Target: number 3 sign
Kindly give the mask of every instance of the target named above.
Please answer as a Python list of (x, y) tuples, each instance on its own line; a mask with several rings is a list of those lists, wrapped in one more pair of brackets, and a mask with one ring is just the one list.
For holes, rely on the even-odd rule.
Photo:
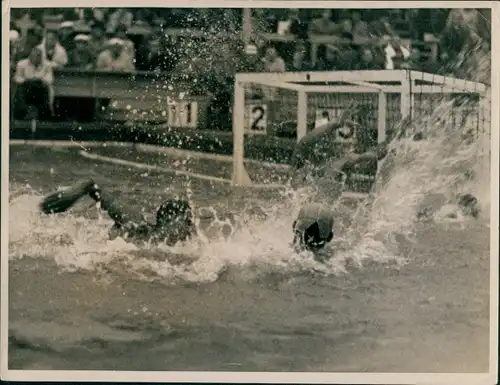
[(246, 130), (248, 133), (255, 134), (265, 134), (267, 127), (267, 105), (263, 104), (252, 104), (246, 106), (247, 123)]

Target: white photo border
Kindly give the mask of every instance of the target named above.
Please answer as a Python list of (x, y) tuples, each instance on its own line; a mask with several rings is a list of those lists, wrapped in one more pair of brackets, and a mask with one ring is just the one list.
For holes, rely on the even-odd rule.
[[(0, 371), (1, 379), (7, 381), (144, 382), (163, 382), (272, 383), (299, 383), (322, 384), (331, 383), (372, 384), (496, 384), (498, 379), (498, 300), (499, 288), (498, 284), (499, 268), (498, 260), (499, 252), (498, 236), (499, 220), (499, 146), (500, 142), (499, 127), (499, 92), (500, 70), (499, 64), (500, 46), (500, 6), (498, 2), (488, 1), (449, 1), (443, 2), (421, 1), (363, 1), (359, 2), (339, 1), (285, 1), (199, 0), (150, 0), (148, 6), (152, 7), (217, 8), (241, 8), (250, 6), (254, 8), (392, 8), (469, 8), (490, 8), (492, 13), (492, 52), (491, 103), (495, 108), (491, 108), (491, 156), (490, 289), (490, 373), (468, 374), (385, 373), (309, 373), (239, 372), (162, 372), (78, 371), (8, 370), (8, 270), (9, 186), (9, 104), (10, 100), (9, 75), (9, 42), (10, 8), (34, 8), (67, 7), (67, 0), (47, 0), (43, 3), (30, 0), (2, 1), (2, 107), (1, 218), (1, 268)], [(125, 0), (103, 0), (98, 3), (103, 7), (133, 7), (139, 5), (137, 1)], [(76, 0), (72, 6), (87, 7), (95, 7), (95, 3), (87, 0)]]

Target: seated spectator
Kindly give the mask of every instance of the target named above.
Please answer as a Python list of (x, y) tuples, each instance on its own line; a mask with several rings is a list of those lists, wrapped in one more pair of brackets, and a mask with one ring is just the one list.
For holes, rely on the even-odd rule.
[(159, 38), (151, 38), (142, 48), (138, 50), (136, 63), (138, 70), (156, 72), (169, 72), (173, 70), (177, 64), (179, 59), (175, 47), (166, 47), (164, 41)]
[(360, 59), (354, 66), (353, 70), (379, 70), (383, 68), (380, 64), (376, 62), (374, 55), (372, 51), (368, 46), (360, 47), (360, 53), (359, 57)]
[(132, 13), (125, 8), (119, 8), (110, 14), (107, 25), (107, 32), (114, 34), (120, 25), (125, 26), (128, 30), (132, 25), (134, 17)]
[(419, 71), (422, 69), (421, 66), (421, 55), (422, 57), (420, 50), (417, 48), (413, 48), (407, 61), (405, 61), (401, 63), (400, 68), (405, 69), (410, 69)]
[(283, 35), (287, 34), (291, 34), (295, 35), (298, 39), (306, 39), (308, 30), (307, 23), (299, 17), (299, 9), (288, 9), (288, 20), (283, 20), (278, 22), (278, 29), (277, 33)]
[(292, 12), (290, 16), (291, 23), (290, 28), (290, 33), (294, 35), (299, 39), (308, 39), (308, 20), (302, 15), (300, 10), (296, 10), (296, 12)]
[(338, 70), (341, 66), (340, 62), (342, 55), (342, 51), (331, 45), (319, 44), (317, 51), (317, 60), (314, 66), (313, 71), (329, 71)]
[(124, 42), (120, 39), (116, 38), (112, 38), (108, 43), (108, 48), (100, 53), (97, 59), (96, 69), (101, 71), (118, 72), (133, 72), (135, 68), (134, 64), (130, 62), (129, 58), (124, 52)]
[(96, 60), (98, 56), (106, 47), (106, 42), (107, 40), (105, 34), (105, 25), (100, 22), (96, 22), (91, 25), (90, 37), (88, 41), (88, 47), (91, 53), (94, 60)]
[(331, 9), (325, 9), (322, 14), (322, 18), (315, 19), (311, 22), (309, 30), (309, 35), (326, 35), (331, 36), (336, 34), (340, 30), (334, 21), (333, 23)]
[(95, 63), (92, 53), (89, 47), (89, 36), (82, 34), (80, 34), (74, 37), (74, 49), (70, 52), (68, 66), (72, 68), (89, 70), (94, 67)]
[(127, 57), (130, 62), (130, 66), (134, 67), (135, 59), (135, 55), (136, 57), (134, 43), (129, 39), (128, 34), (128, 29), (127, 27), (123, 25), (119, 25), (116, 29), (115, 33), (115, 37), (123, 41), (123, 55)]
[(49, 63), (54, 69), (59, 68), (66, 66), (68, 59), (67, 53), (63, 46), (59, 42), (57, 34), (55, 31), (46, 31), (45, 37), (39, 47), (43, 55), (43, 59)]
[(311, 65), (308, 59), (308, 52), (306, 46), (303, 42), (299, 41), (295, 46), (295, 51), (292, 58), (292, 61), (290, 71), (296, 72), (307, 71), (311, 69)]
[(346, 18), (341, 21), (339, 28), (339, 36), (345, 39), (347, 39), (352, 40), (353, 36), (352, 32), (353, 28), (353, 25), (351, 19)]
[(14, 70), (16, 65), (20, 47), (20, 35), (18, 31), (14, 29), (11, 29), (9, 33), (9, 40), (10, 62), (10, 68), (12, 72)]
[(384, 42), (386, 42), (384, 52), (385, 50), (385, 69), (396, 69), (400, 68), (401, 63), (409, 58), (410, 52), (407, 48), (403, 46), (399, 37), (396, 36), (391, 38), (389, 37), (384, 37)]
[(269, 45), (266, 50), (264, 56), (262, 60), (264, 72), (285, 72), (285, 63), (283, 59), (279, 56), (274, 46)]
[(53, 82), (53, 67), (48, 61), (44, 60), (43, 53), (40, 47), (35, 47), (28, 58), (19, 61), (16, 66), (16, 71), (14, 77), (14, 81), (17, 85), (15, 99), (15, 110), (14, 115), (19, 118), (26, 118), (28, 113), (34, 109), (37, 112), (32, 112), (28, 118), (38, 118), (43, 119), (51, 116), (52, 104), (51, 104), (53, 92), (52, 88)]
[(68, 54), (74, 47), (75, 24), (71, 21), (65, 21), (60, 24), (59, 29), (59, 43), (63, 46)]
[(83, 8), (83, 20), (84, 20), (86, 24), (91, 25), (96, 22), (100, 23), (104, 23), (106, 19), (107, 8)]
[[(13, 28), (19, 31), (22, 38), (26, 37), (28, 35), (28, 31), (36, 27), (37, 23), (32, 16), (30, 9), (21, 9), (11, 8), (11, 19), (13, 26)], [(29, 56), (31, 49), (28, 53)]]
[(352, 14), (352, 31), (353, 43), (360, 45), (369, 43), (372, 39), (370, 33), (368, 23), (362, 20), (360, 12), (354, 11)]
[(338, 61), (337, 70), (353, 70), (359, 62), (359, 48), (351, 44), (347, 44), (342, 46), (340, 50), (336, 51), (338, 57)]

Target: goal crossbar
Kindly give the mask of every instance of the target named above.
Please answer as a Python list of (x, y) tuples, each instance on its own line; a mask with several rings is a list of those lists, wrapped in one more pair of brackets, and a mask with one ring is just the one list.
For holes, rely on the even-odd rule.
[[(251, 83), (260, 85), (287, 89), (296, 91), (313, 92), (319, 93), (340, 92), (356, 92), (360, 93), (369, 92), (376, 92), (382, 91), (390, 93), (400, 92), (400, 86), (390, 86), (373, 83), (348, 80), (344, 82), (351, 85), (311, 85), (296, 83), (290, 83), (264, 78), (262, 79), (254, 79)], [(359, 87), (353, 88), (354, 85)]]
[[(283, 86), (285, 83), (289, 89), (302, 90), (313, 92), (322, 92), (312, 88), (302, 88), (296, 83), (305, 83), (304, 86), (309, 87), (316, 87), (307, 83), (343, 82), (355, 84), (366, 89), (372, 89), (374, 93), (381, 89), (385, 92), (399, 92), (398, 87), (417, 80), (424, 81), (432, 85), (420, 85), (413, 84), (413, 87), (420, 92), (424, 89), (430, 93), (435, 93), (443, 91), (457, 93), (485, 93), (488, 87), (484, 84), (452, 77), (433, 74), (411, 70), (371, 70), (367, 71), (350, 71), (304, 72), (264, 73), (240, 73), (236, 74), (235, 81), (245, 83), (256, 83), (266, 85), (270, 85)], [(385, 82), (398, 82), (397, 86), (378, 84)], [(437, 87), (436, 92), (432, 89)], [(336, 87), (332, 85), (330, 87)]]

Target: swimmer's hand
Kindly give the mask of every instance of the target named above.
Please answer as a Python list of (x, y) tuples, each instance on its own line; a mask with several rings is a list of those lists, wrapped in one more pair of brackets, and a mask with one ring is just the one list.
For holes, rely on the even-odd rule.
[(68, 188), (57, 191), (45, 197), (40, 204), (40, 209), (43, 213), (48, 214), (61, 213), (66, 211), (74, 205), (78, 199), (79, 199), (89, 192), (94, 183), (93, 179), (86, 179), (78, 182)]
[(100, 202), (101, 198), (101, 192), (100, 188), (97, 184), (92, 181), (92, 184), (88, 186), (87, 191), (88, 194), (94, 201), (99, 202)]

